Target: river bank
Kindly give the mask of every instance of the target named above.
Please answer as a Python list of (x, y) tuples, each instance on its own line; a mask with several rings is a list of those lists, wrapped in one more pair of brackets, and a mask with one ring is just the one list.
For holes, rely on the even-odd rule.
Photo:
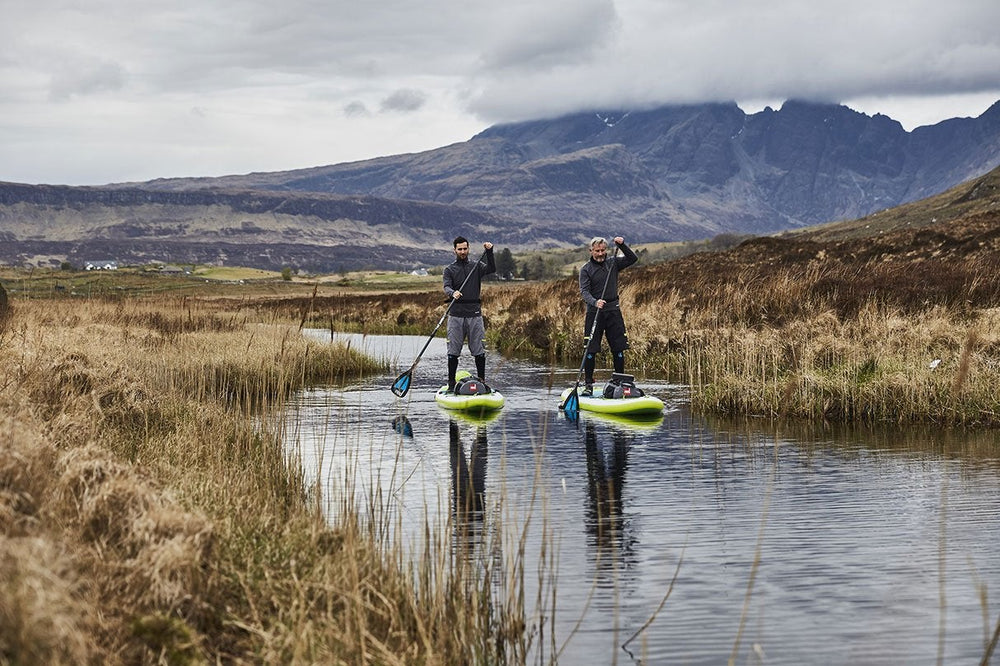
[[(621, 303), (629, 333), (628, 370), (634, 374), (689, 384), (694, 408), (700, 412), (843, 422), (897, 422), (979, 427), (1000, 425), (1000, 299), (1000, 244), (988, 220), (951, 235), (927, 230), (883, 237), (880, 243), (824, 242), (768, 238), (754, 239), (726, 252), (696, 254), (670, 262), (629, 268), (620, 278)], [(505, 354), (576, 367), (582, 354), (583, 310), (575, 277), (547, 282), (488, 283), (484, 289), (483, 306), (489, 345)], [(367, 333), (429, 333), (447, 305), (439, 291), (369, 295), (355, 293), (273, 300), (259, 306), (290, 317), (300, 314), (317, 326)], [(598, 364), (611, 366), (607, 356)]]
[(309, 384), (353, 380), (386, 367), (344, 346), (307, 340), (295, 321), (259, 320), (206, 307), (186, 298), (164, 296), (145, 299), (12, 299), (0, 328), (0, 575), (8, 585), (0, 604), (0, 654), (16, 663), (455, 663), (516, 661), (530, 640), (522, 611), (509, 599), (497, 598), (487, 581), (445, 556), (447, 544), (428, 543), (427, 557), (417, 563), (404, 562), (393, 541), (371, 530), (379, 516), (362, 516), (347, 504), (331, 525), (319, 508), (319, 500), (283, 447), (280, 423), (269, 422), (291, 390)]

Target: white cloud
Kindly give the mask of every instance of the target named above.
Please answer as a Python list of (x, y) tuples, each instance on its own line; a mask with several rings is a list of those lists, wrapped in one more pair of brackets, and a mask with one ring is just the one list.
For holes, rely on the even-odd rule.
[(554, 115), (587, 108), (627, 108), (677, 102), (803, 98), (848, 102), (866, 113), (884, 112), (910, 128), (954, 116), (977, 115), (1000, 97), (1000, 4), (993, 0), (959, 0), (957, 5), (928, 0), (840, 0), (835, 6), (789, 0), (572, 0), (446, 3), (381, 0), (369, 3), (341, 0), (222, 0), (204, 1), (45, 0), (24, 4), (5, 0), (0, 35), (0, 181), (92, 183), (295, 168), (426, 149), (466, 139), (491, 123)]

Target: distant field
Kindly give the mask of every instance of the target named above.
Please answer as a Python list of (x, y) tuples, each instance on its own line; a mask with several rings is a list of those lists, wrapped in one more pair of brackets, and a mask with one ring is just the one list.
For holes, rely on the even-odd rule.
[(196, 268), (192, 273), (193, 276), (206, 279), (219, 280), (229, 280), (233, 281), (246, 280), (281, 279), (281, 275), (279, 272), (243, 267), (213, 266), (211, 267)]
[(440, 284), (440, 275), (417, 276), (405, 273), (369, 271), (292, 278), (286, 281), (278, 272), (243, 267), (196, 266), (188, 273), (163, 273), (154, 269), (131, 267), (110, 271), (79, 271), (0, 268), (0, 282), (12, 298), (115, 297), (174, 293), (180, 296), (269, 297), (289, 297), (311, 293), (314, 288), (328, 295), (331, 291), (368, 292), (390, 291), (395, 292), (434, 289)]
[[(366, 270), (302, 276), (294, 274), (287, 280), (280, 272), (240, 266), (184, 265), (184, 271), (164, 271), (160, 266), (126, 266), (113, 271), (99, 271), (16, 268), (0, 266), (0, 282), (14, 298), (105, 297), (174, 293), (185, 296), (240, 298), (247, 297), (292, 297), (311, 294), (315, 287), (319, 296), (339, 292), (362, 293), (393, 293), (427, 291), (441, 288), (440, 270), (427, 275), (415, 275), (403, 272)], [(587, 247), (580, 246), (524, 253), (513, 256), (519, 272), (526, 267), (532, 268), (529, 280), (570, 278), (589, 257)], [(742, 237), (723, 235), (711, 240), (630, 245), (639, 256), (642, 266), (656, 264), (699, 251), (724, 249), (736, 244)]]
[(323, 286), (335, 286), (347, 289), (353, 289), (365, 291), (401, 291), (422, 290), (436, 287), (441, 284), (442, 279), (441, 275), (414, 275), (407, 273), (384, 271), (358, 271), (327, 276), (319, 276), (307, 279), (309, 283), (317, 283)]

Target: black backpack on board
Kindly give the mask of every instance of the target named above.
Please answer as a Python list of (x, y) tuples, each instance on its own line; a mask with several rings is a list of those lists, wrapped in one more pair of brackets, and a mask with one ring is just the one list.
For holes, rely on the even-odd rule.
[(493, 391), (485, 382), (470, 376), (461, 379), (457, 381), (454, 391), (456, 395), (475, 395), (488, 394)]
[(610, 399), (629, 398), (640, 397), (644, 395), (643, 391), (634, 385), (634, 376), (620, 373), (613, 373), (611, 379), (605, 386), (603, 392), (603, 398)]

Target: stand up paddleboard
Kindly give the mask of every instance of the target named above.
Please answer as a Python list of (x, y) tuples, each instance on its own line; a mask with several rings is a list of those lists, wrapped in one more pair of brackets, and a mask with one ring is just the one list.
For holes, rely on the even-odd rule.
[(564, 406), (570, 394), (578, 390), (579, 410), (609, 415), (616, 415), (624, 417), (648, 417), (661, 414), (665, 404), (657, 397), (644, 394), (634, 386), (633, 377), (629, 375), (614, 373), (607, 387), (597, 395), (585, 396), (579, 393), (578, 389), (570, 388), (563, 391), (560, 397), (560, 409)]
[[(630, 416), (653, 416), (661, 413), (665, 404), (658, 397), (646, 395), (632, 398), (605, 398), (601, 396), (587, 396), (579, 395), (579, 410), (611, 415)], [(568, 387), (561, 395), (559, 404), (563, 404), (573, 389)]]
[(483, 414), (496, 411), (503, 407), (505, 400), (504, 396), (499, 392), (474, 379), (469, 372), (463, 370), (456, 373), (456, 392), (448, 392), (447, 385), (441, 386), (435, 394), (435, 400), (439, 406), (448, 409), (471, 413)]

